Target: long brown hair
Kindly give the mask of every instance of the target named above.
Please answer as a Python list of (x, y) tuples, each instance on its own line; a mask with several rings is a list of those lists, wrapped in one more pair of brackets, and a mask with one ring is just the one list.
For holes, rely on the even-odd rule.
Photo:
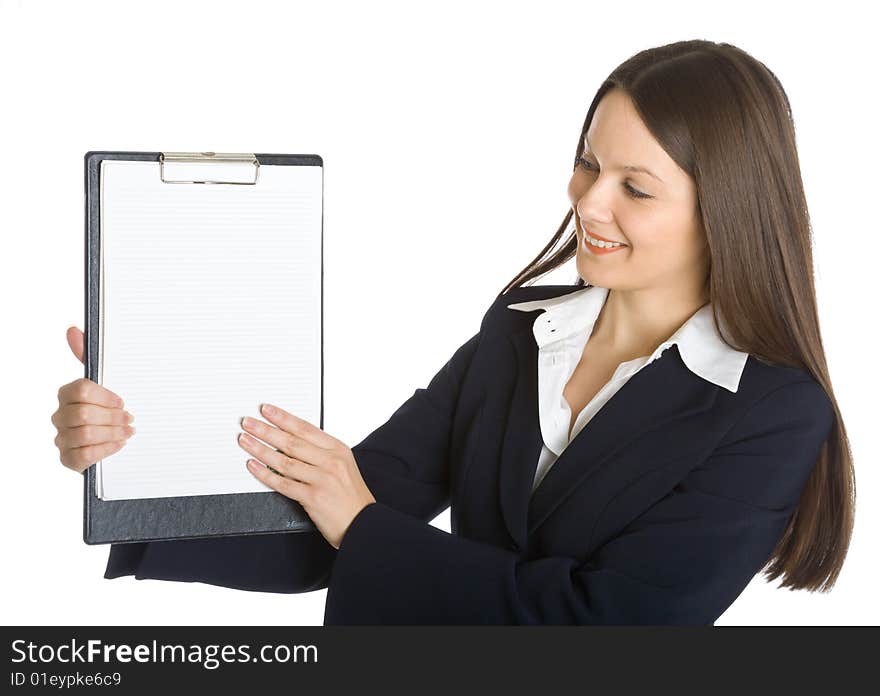
[[(734, 45), (691, 39), (641, 51), (616, 68), (601, 85), (592, 102), (578, 138), (575, 167), (596, 108), (604, 94), (613, 88), (622, 89), (631, 99), (643, 123), (668, 154), (696, 183), (700, 216), (711, 256), (707, 286), (717, 328), (726, 325), (725, 342), (762, 360), (807, 370), (823, 387), (834, 406), (835, 421), (788, 526), (764, 569), (768, 582), (784, 575), (780, 587), (827, 591), (835, 584), (848, 550), (854, 522), (856, 483), (849, 441), (831, 385), (819, 325), (813, 273), (812, 232), (801, 175), (789, 100), (776, 75), (765, 65)], [(498, 297), (562, 265), (576, 254), (576, 229), (567, 237), (557, 251), (551, 252), (571, 223), (573, 211), (570, 207), (555, 235), (539, 254), (505, 286)], [(574, 286), (586, 286), (583, 277)]]

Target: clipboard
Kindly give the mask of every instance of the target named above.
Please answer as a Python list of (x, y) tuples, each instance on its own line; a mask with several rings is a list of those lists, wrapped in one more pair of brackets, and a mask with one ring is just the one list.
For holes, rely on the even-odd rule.
[[(126, 543), (289, 532), (318, 531), (299, 503), (275, 491), (271, 491), (114, 500), (103, 500), (96, 493), (96, 463), (84, 471), (83, 539), (86, 544)], [(324, 416), (323, 385), (323, 162), (320, 156), (312, 154), (188, 153), (117, 151), (90, 151), (85, 154), (85, 322), (84, 349), (85, 376), (99, 384), (101, 285), (101, 180), (102, 162), (109, 160), (158, 163), (157, 176), (168, 186), (218, 185), (260, 186), (260, 166), (319, 167), (321, 177), (320, 248), (320, 412), (319, 427), (323, 428)], [(243, 163), (252, 173), (241, 179), (214, 179), (202, 175), (218, 163)], [(178, 176), (169, 171), (171, 163), (177, 166)], [(242, 448), (242, 466), (247, 454)]]

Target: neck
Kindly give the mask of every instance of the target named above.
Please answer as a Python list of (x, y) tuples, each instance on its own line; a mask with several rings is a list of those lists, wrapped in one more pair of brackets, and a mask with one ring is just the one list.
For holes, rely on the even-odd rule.
[(591, 344), (597, 344), (615, 355), (638, 357), (650, 354), (688, 320), (696, 311), (709, 302), (708, 288), (679, 288), (657, 288), (634, 290), (609, 290), (606, 300), (594, 326), (590, 339)]

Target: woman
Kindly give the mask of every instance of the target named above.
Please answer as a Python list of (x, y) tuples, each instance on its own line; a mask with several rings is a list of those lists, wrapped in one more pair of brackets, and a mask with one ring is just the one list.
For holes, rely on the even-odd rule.
[[(461, 346), (425, 389), (419, 389), (380, 427), (352, 448), (281, 408), (241, 426), (254, 437), (241, 443), (258, 478), (304, 506), (318, 532), (113, 545), (105, 575), (202, 582), (255, 591), (302, 592), (328, 587), (324, 624), (712, 624), (762, 568), (789, 588), (830, 590), (840, 573), (853, 529), (855, 481), (848, 441), (828, 376), (816, 312), (809, 225), (788, 100), (773, 72), (735, 46), (704, 41), (684, 41), (640, 52), (618, 67), (601, 86), (587, 113), (568, 190), (572, 208), (543, 252), (510, 282), (485, 314), (479, 332)], [(80, 471), (124, 445), (123, 414), (108, 391), (86, 379), (62, 387), (54, 420), (64, 464)], [(523, 286), (574, 257), (580, 278), (574, 286)], [(451, 504), (452, 535), (427, 523)], [(75, 330), (67, 338), (82, 360), (82, 333)], [(550, 254), (574, 218), (575, 230)]]

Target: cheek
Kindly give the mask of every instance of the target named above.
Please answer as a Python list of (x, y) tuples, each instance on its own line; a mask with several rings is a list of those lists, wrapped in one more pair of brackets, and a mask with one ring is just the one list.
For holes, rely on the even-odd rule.
[(633, 249), (645, 254), (692, 258), (700, 247), (699, 237), (694, 233), (690, 221), (682, 220), (680, 216), (666, 214), (659, 210), (634, 210), (618, 217), (618, 225), (621, 233)]
[(651, 228), (633, 236), (631, 259), (648, 273), (650, 268), (660, 274), (678, 276), (687, 272), (700, 262), (703, 253), (700, 241), (691, 235), (682, 233), (681, 229)]

